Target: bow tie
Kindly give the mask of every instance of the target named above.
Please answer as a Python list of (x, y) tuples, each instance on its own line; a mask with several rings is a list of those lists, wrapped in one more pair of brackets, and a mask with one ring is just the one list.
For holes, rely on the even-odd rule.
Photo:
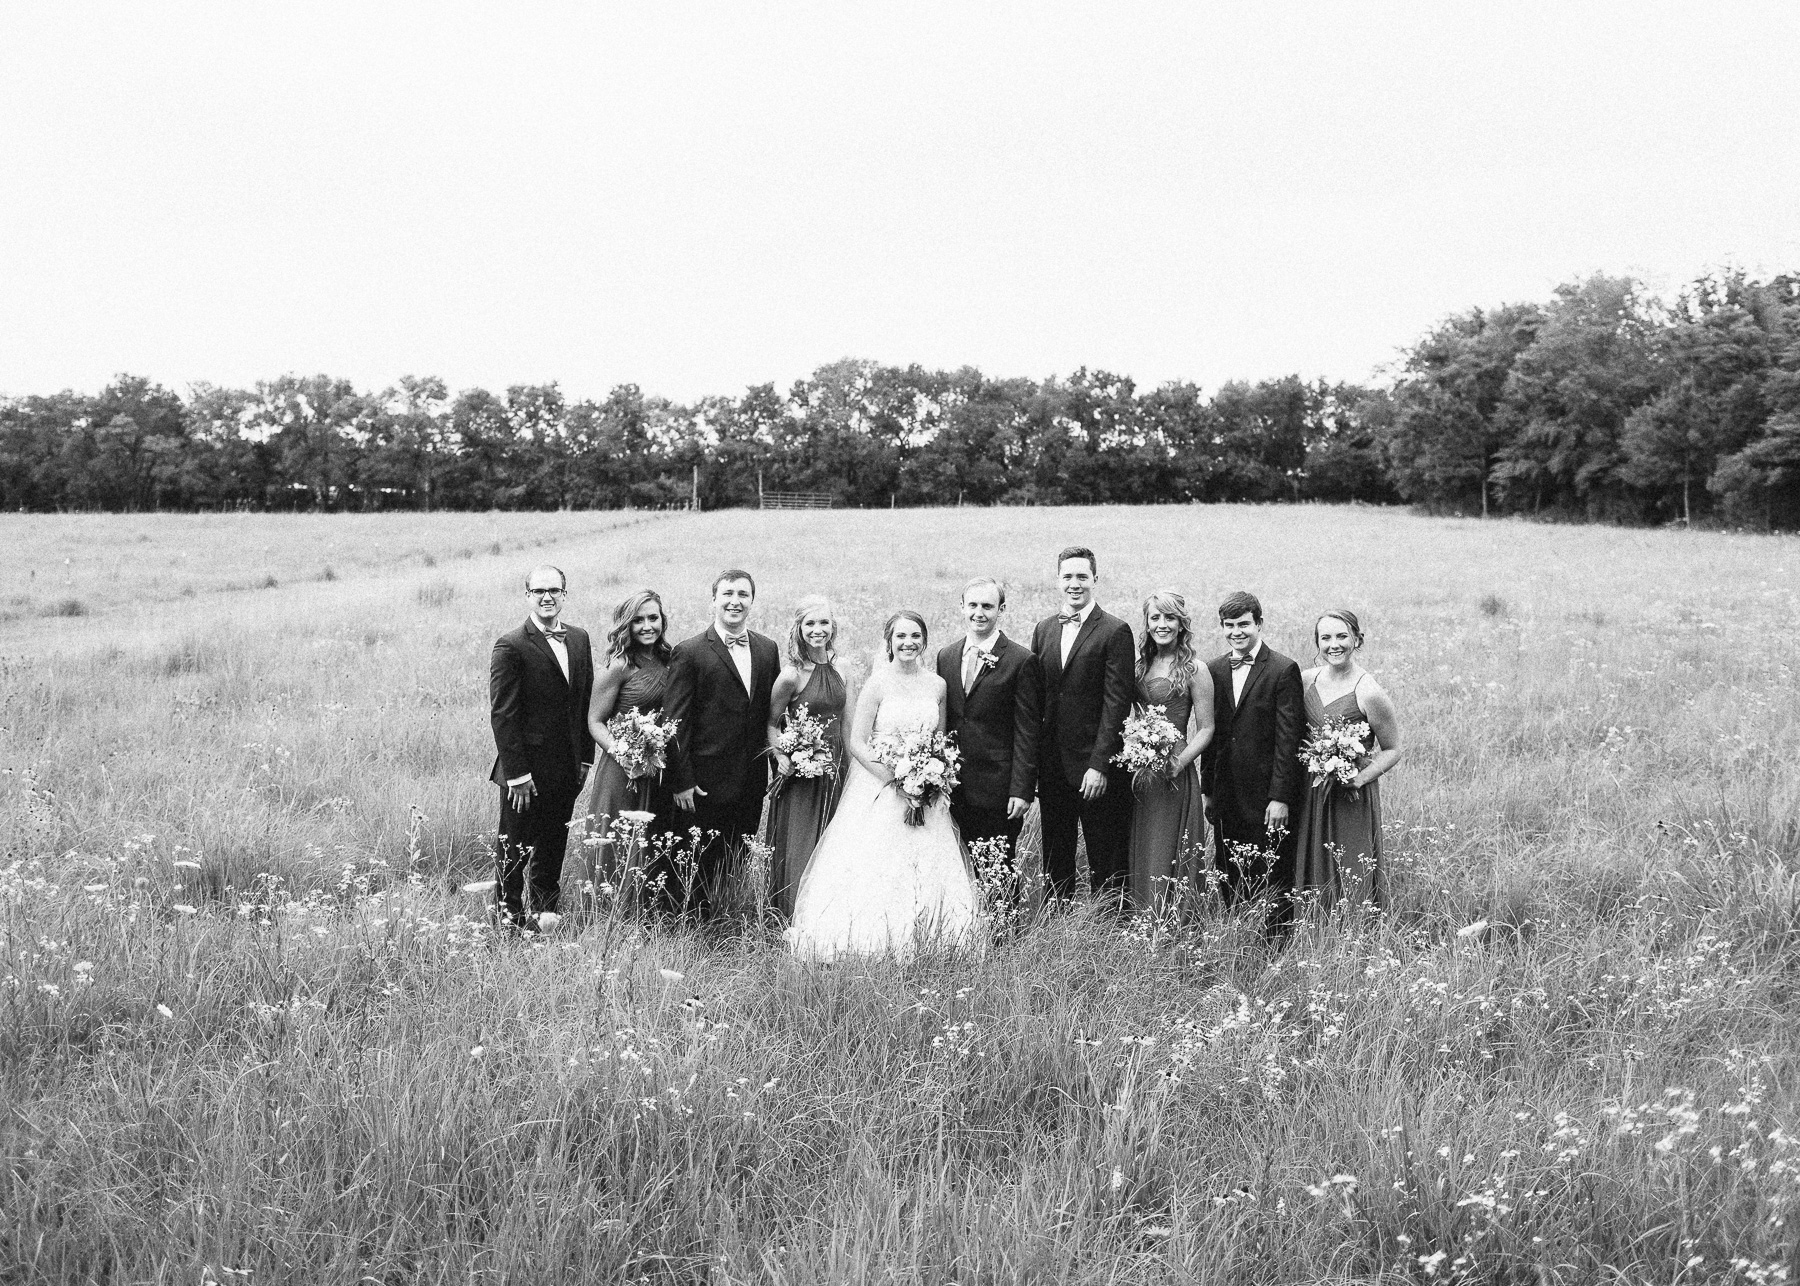
[(1080, 623), (1081, 619), (1080, 612), (1074, 613), (1059, 613), (1057, 618), (1060, 623), (1065, 626)]
[(1228, 658), (1230, 666), (1234, 670), (1250, 666), (1254, 663), (1255, 658), (1254, 654), (1239, 654), (1233, 653)]
[(540, 629), (547, 639), (558, 641), (564, 641), (568, 632), (566, 627), (560, 625), (553, 629), (540, 626)]
[(747, 632), (734, 635), (723, 636), (723, 641), (728, 648), (744, 647), (748, 646)]

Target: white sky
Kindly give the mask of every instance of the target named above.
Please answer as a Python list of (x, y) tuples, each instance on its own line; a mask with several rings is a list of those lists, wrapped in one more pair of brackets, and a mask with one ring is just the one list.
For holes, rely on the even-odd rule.
[(842, 356), (1040, 377), (1088, 364), (1154, 383), (1290, 374), (1364, 380), (1439, 318), (1471, 305), (1546, 298), (1555, 283), (1592, 270), (1633, 271), (1665, 291), (1710, 266), (1800, 271), (1800, 4), (1085, 4), (428, 4), (43, 4), (12, 0), (0, 12), (0, 392), (94, 389), (124, 370), (178, 387), (323, 371), (378, 388), (407, 373), (443, 375), (454, 388), (555, 380), (579, 397), (628, 381), (680, 400), (796, 378)]

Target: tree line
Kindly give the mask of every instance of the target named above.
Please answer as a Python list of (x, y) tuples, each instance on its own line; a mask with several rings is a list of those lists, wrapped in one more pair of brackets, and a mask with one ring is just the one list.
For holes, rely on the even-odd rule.
[(536, 509), (754, 505), (761, 490), (829, 493), (839, 506), (1337, 501), (1408, 502), (1436, 511), (1648, 522), (1709, 521), (1768, 528), (1800, 527), (1800, 277), (1726, 272), (1696, 280), (1665, 304), (1633, 278), (1597, 275), (1559, 287), (1548, 302), (1476, 308), (1448, 319), (1404, 351), (1384, 384), (1308, 382), (1297, 376), (1224, 384), (1209, 396), (1185, 381), (1140, 391), (1127, 376), (1085, 369), (1040, 381), (842, 360), (780, 390), (771, 383), (682, 405), (621, 384), (600, 401), (567, 399), (555, 383), (452, 392), (438, 377), (406, 377), (377, 392), (328, 375), (286, 375), (243, 389), (198, 384), (186, 396), (126, 374), (99, 392), (0, 397), (0, 508), (13, 510), (390, 509)]

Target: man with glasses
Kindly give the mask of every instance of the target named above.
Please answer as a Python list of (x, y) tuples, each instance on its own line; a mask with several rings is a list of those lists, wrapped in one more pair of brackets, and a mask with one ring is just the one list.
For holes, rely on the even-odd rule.
[(560, 620), (567, 598), (567, 580), (560, 568), (546, 565), (534, 568), (525, 580), (530, 613), (523, 624), (496, 640), (490, 662), (491, 721), (498, 754), (489, 778), (503, 789), (498, 839), (499, 880), (495, 897), (504, 923), (515, 928), (539, 929), (539, 915), (557, 910), (561, 868), (574, 804), (594, 756), (594, 744), (586, 718), (594, 674), (589, 634)]

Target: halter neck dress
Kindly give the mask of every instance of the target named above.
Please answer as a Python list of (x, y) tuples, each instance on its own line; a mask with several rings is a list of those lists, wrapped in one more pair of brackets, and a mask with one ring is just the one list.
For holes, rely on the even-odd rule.
[[(632, 781), (612, 756), (600, 751), (583, 795), (576, 804), (565, 861), (565, 884), (572, 873), (577, 888), (583, 880), (610, 884), (633, 901), (641, 900), (642, 889), (625, 887), (638, 882), (657, 837), (675, 828), (675, 808), (672, 793), (655, 775)], [(667, 688), (669, 667), (659, 659), (645, 658), (634, 663), (621, 684), (614, 713), (661, 710)], [(646, 826), (643, 845), (634, 853), (617, 844), (586, 844), (586, 838), (609, 836), (612, 823), (624, 810), (640, 810), (655, 813), (655, 820)]]
[[(1188, 901), (1205, 891), (1205, 873), (1210, 867), (1206, 846), (1206, 830), (1195, 766), (1191, 764), (1168, 785), (1150, 783), (1134, 793), (1128, 860), (1128, 893), (1131, 906), (1140, 909), (1162, 908)], [(1139, 679), (1135, 694), (1138, 707), (1162, 706), (1169, 721), (1186, 737), (1193, 708), (1189, 685), (1167, 677)]]
[[(1381, 859), (1381, 818), (1379, 781), (1356, 790), (1330, 781), (1310, 786), (1302, 802), (1297, 830), (1296, 889), (1317, 889), (1321, 908), (1327, 909), (1341, 900), (1381, 908), (1387, 905), (1386, 872)], [(1354, 689), (1326, 704), (1317, 692), (1316, 675), (1305, 684), (1304, 699), (1309, 735), (1334, 719), (1344, 722), (1368, 722)]]
[(790, 778), (782, 783), (769, 810), (766, 835), (770, 849), (770, 899), (781, 917), (791, 920), (797, 888), (813, 850), (835, 811), (846, 776), (847, 756), (844, 740), (844, 721), (848, 685), (834, 666), (818, 664), (787, 704), (785, 715), (791, 716), (804, 704), (810, 716), (822, 722), (838, 768), (834, 777)]

